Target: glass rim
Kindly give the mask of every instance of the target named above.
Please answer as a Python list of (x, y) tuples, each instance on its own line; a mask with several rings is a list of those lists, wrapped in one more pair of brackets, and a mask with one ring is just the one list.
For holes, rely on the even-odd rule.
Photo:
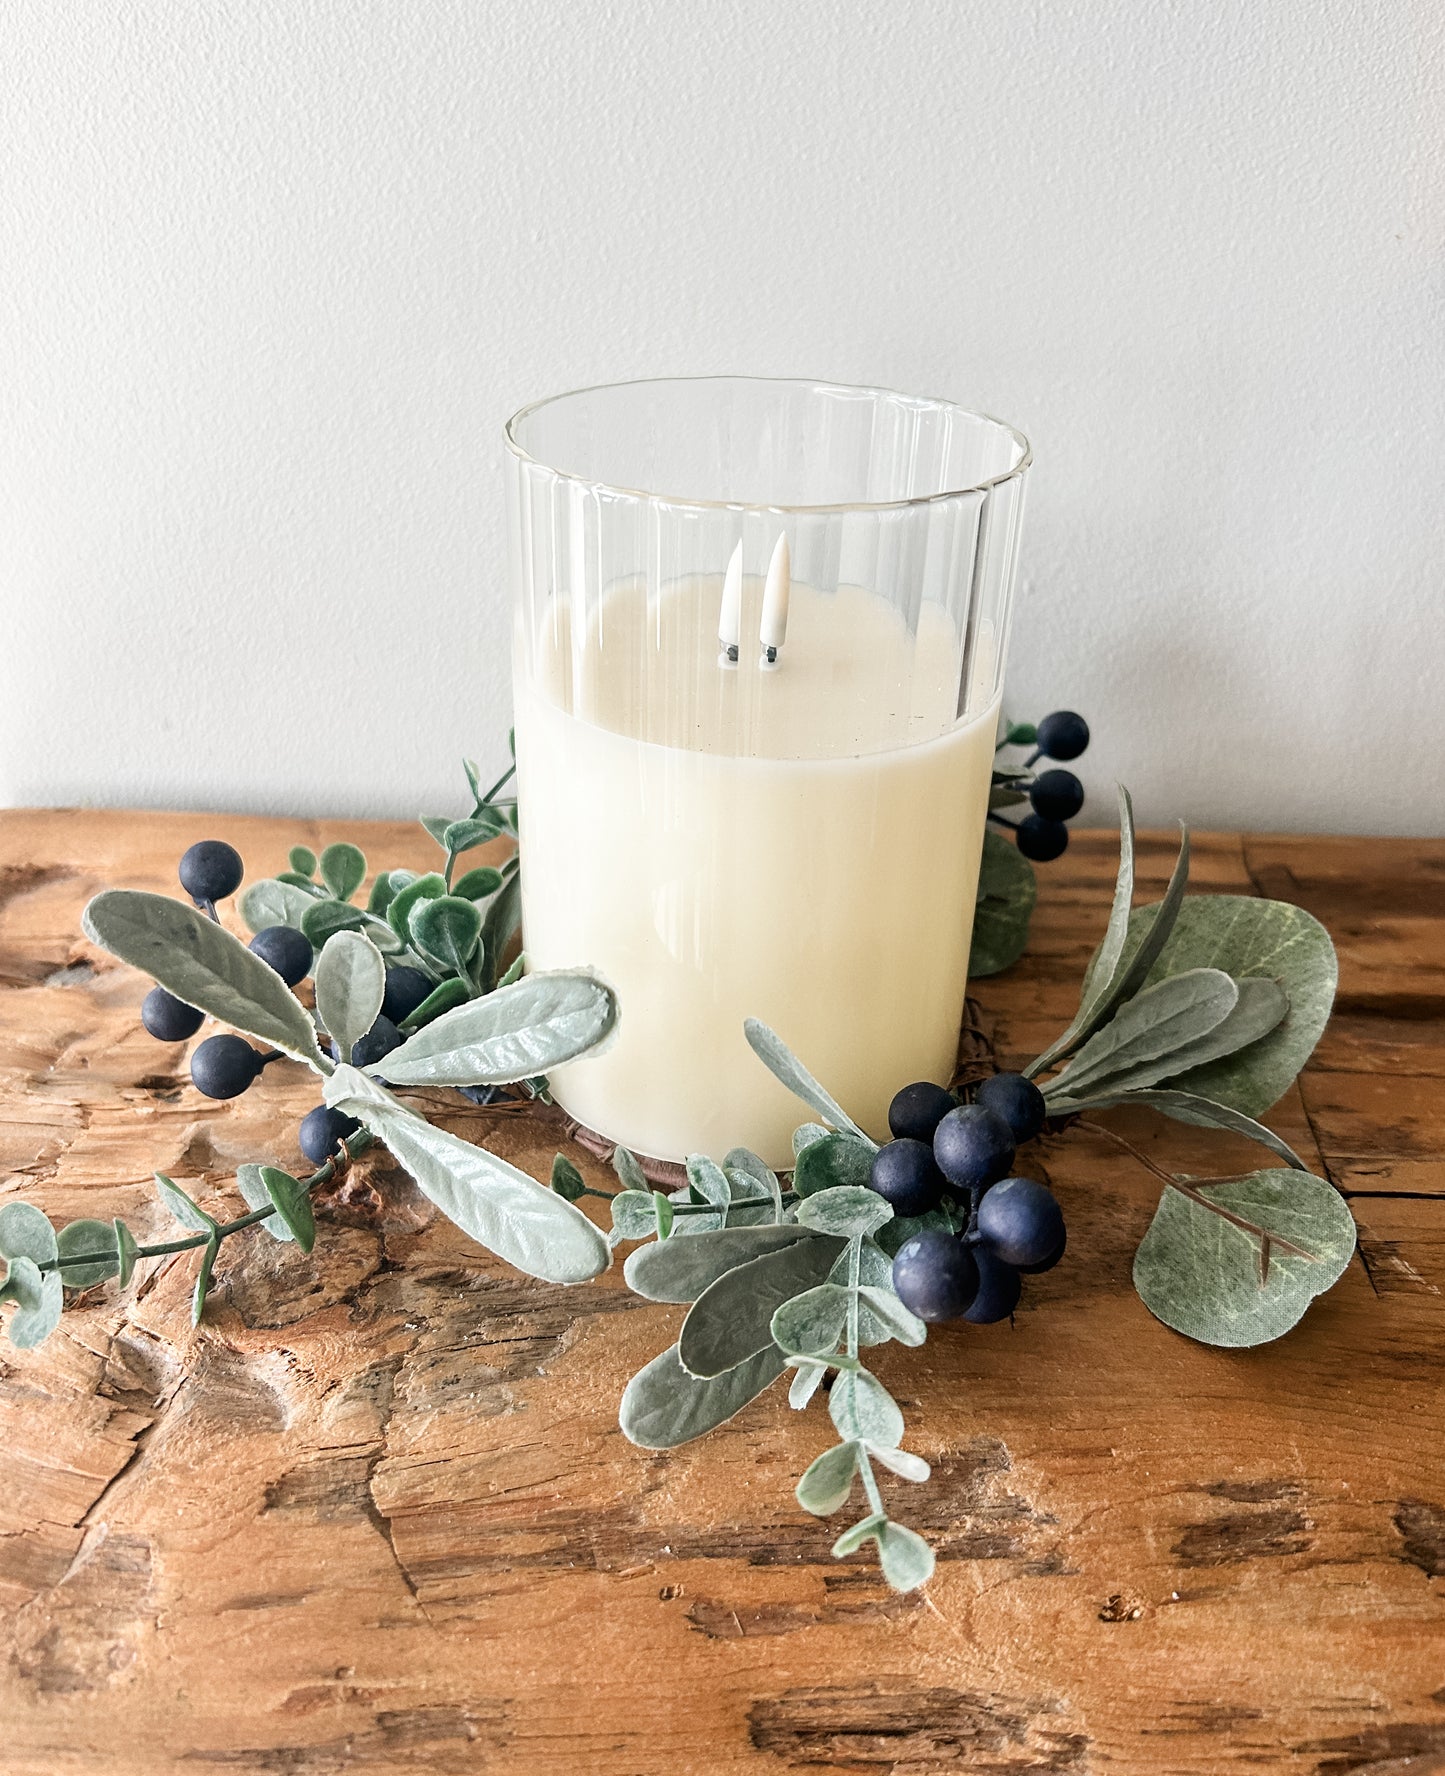
[[(709, 375), (632, 378), (577, 387), (531, 401), (513, 413), (503, 427), (507, 449), (521, 462), (538, 468), (558, 479), (624, 497), (675, 507), (700, 510), (761, 511), (804, 514), (909, 509), (987, 491), (1021, 477), (1033, 462), (1031, 443), (1022, 431), (1008, 422), (943, 397), (915, 395), (880, 385), (859, 385), (802, 377), (770, 377), (720, 372)], [(670, 494), (617, 483), (559, 468), (533, 455), (518, 440), (516, 428), (541, 409), (583, 395), (637, 387), (725, 382), (783, 386), (854, 395), (886, 396), (903, 402), (947, 409), (962, 417), (984, 421), (1008, 434), (1021, 450), (1018, 461), (1006, 471), (963, 485), (893, 500), (766, 504), (737, 500), (716, 500)]]

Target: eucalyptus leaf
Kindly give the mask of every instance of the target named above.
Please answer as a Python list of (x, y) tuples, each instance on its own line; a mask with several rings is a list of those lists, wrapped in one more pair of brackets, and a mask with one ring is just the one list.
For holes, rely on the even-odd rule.
[[(998, 974), (1017, 961), (1025, 949), (1037, 892), (1036, 876), (1031, 865), (1014, 844), (991, 829), (985, 829), (968, 962), (969, 978), (984, 978)], [(1003, 792), (1008, 801), (1021, 799), (1013, 792)]]
[(835, 1352), (844, 1333), (852, 1292), (846, 1285), (826, 1281), (783, 1302), (773, 1314), (770, 1328), (774, 1343), (788, 1356), (828, 1357)]
[(447, 893), (446, 881), (441, 874), (433, 872), (418, 877), (398, 891), (387, 906), (385, 916), (387, 921), (400, 941), (405, 944), (410, 941), (409, 919), (412, 908), (421, 901), (439, 898)]
[(35, 1206), (21, 1201), (10, 1201), (0, 1208), (0, 1253), (9, 1258), (28, 1257), (38, 1265), (53, 1261), (58, 1255), (58, 1244), (55, 1229), (47, 1216)]
[(449, 894), (420, 902), (409, 911), (408, 923), (411, 940), (426, 955), (457, 975), (465, 975), (481, 937), (482, 914), (474, 902), (459, 896)]
[(756, 1018), (746, 1018), (744, 1025), (746, 1039), (753, 1050), (779, 1081), (806, 1103), (824, 1120), (840, 1131), (849, 1133), (876, 1151), (876, 1145), (812, 1076), (776, 1033)]
[(796, 1372), (790, 1385), (788, 1398), (790, 1407), (797, 1410), (805, 1409), (823, 1381), (828, 1365), (803, 1359), (797, 1361)]
[(11, 1344), (18, 1349), (34, 1348), (44, 1341), (59, 1323), (63, 1306), (63, 1288), (59, 1271), (41, 1273), (34, 1259), (23, 1253), (10, 1258), (9, 1268), (2, 1294), (17, 1303), (16, 1312), (10, 1317), (7, 1329)]
[(575, 1202), (585, 1194), (587, 1188), (584, 1178), (574, 1163), (559, 1152), (554, 1157), (550, 1178), (551, 1188), (567, 1200)]
[(771, 1323), (777, 1307), (825, 1279), (837, 1255), (839, 1243), (823, 1235), (767, 1252), (725, 1273), (700, 1294), (688, 1312), (679, 1337), (678, 1350), (682, 1365), (694, 1376), (712, 1377), (773, 1346)]
[(407, 1110), (385, 1090), (355, 1068), (342, 1065), (326, 1083), (326, 1103), (355, 1117), (388, 1148), (429, 1199), (470, 1236), (524, 1273), (558, 1283), (576, 1283), (601, 1273), (611, 1262), (606, 1238), (576, 1207), (506, 1161), (436, 1127)]
[(186, 1004), (211, 1014), (225, 1023), (327, 1073), (331, 1064), (320, 1054), (311, 1017), (277, 974), (236, 937), (195, 909), (164, 896), (133, 890), (109, 890), (95, 897), (84, 911), (82, 923), (88, 938), (145, 973)]
[(882, 1383), (869, 1371), (860, 1367), (857, 1371), (844, 1371), (836, 1377), (829, 1398), (830, 1415), (841, 1436), (885, 1447), (894, 1447), (901, 1443), (905, 1428), (901, 1411)]
[(776, 1380), (786, 1365), (781, 1354), (770, 1342), (766, 1349), (726, 1372), (708, 1379), (693, 1377), (681, 1364), (676, 1345), (663, 1352), (630, 1380), (621, 1399), (619, 1423), (629, 1441), (643, 1448), (662, 1449), (675, 1447), (710, 1431), (731, 1418)]
[(213, 1237), (202, 1250), (202, 1255), (193, 1297), (191, 1318), (193, 1327), (200, 1324), (210, 1286), (215, 1261), (219, 1251), (219, 1240)]
[(613, 1237), (610, 1244), (615, 1245), (624, 1241), (649, 1239), (656, 1233), (658, 1225), (654, 1194), (649, 1188), (639, 1189), (626, 1189), (613, 1195), (610, 1204)]
[[(274, 1206), (262, 1174), (263, 1169), (260, 1164), (246, 1163), (238, 1167), (236, 1178), (237, 1187), (249, 1210), (253, 1211)], [(271, 1237), (284, 1243), (295, 1243), (295, 1236), (281, 1215), (274, 1213), (259, 1224)]]
[(847, 1237), (872, 1234), (894, 1216), (892, 1206), (878, 1193), (867, 1186), (844, 1185), (810, 1195), (797, 1206), (797, 1219), (800, 1224), (821, 1232)]
[(166, 1175), (158, 1172), (154, 1174), (158, 1192), (164, 1205), (177, 1221), (191, 1232), (213, 1233), (217, 1226), (216, 1220), (196, 1203), (185, 1191)]
[(626, 1190), (647, 1193), (651, 1190), (649, 1183), (638, 1161), (628, 1148), (619, 1144), (614, 1149), (611, 1160), (613, 1171)]
[[(66, 1287), (78, 1290), (88, 1288), (118, 1273), (120, 1267), (114, 1224), (92, 1219), (80, 1219), (70, 1223), (60, 1230), (56, 1240), (62, 1281)], [(84, 1264), (69, 1262), (72, 1257), (112, 1252), (115, 1256)]]
[[(769, 1172), (767, 1181), (761, 1180), (752, 1172), (729, 1168), (726, 1173), (735, 1203), (744, 1198), (756, 1199), (762, 1193), (766, 1193), (766, 1202), (746, 1218), (760, 1222), (780, 1222), (784, 1215), (781, 1187), (776, 1175)], [(740, 1222), (745, 1218), (738, 1214), (730, 1219)]]
[(731, 1206), (733, 1194), (729, 1181), (722, 1168), (705, 1155), (695, 1154), (686, 1157), (685, 1168), (694, 1202), (709, 1204), (726, 1210)]
[(1196, 968), (1162, 979), (1122, 1004), (1114, 1016), (1083, 1043), (1063, 1073), (1049, 1083), (1050, 1092), (1076, 1097), (1087, 1095), (1096, 1081), (1167, 1057), (1178, 1048), (1213, 1032), (1235, 1010), (1240, 992), (1234, 980), (1220, 969)]
[(857, 1550), (867, 1540), (876, 1539), (888, 1520), (883, 1513), (875, 1513), (859, 1521), (841, 1534), (832, 1546), (832, 1554), (840, 1559)]
[(319, 866), (322, 879), (335, 897), (341, 901), (349, 901), (364, 880), (366, 872), (366, 860), (364, 854), (354, 845), (343, 842), (327, 846), (320, 855)]
[(894, 1473), (914, 1483), (924, 1483), (930, 1478), (931, 1472), (929, 1464), (919, 1456), (895, 1447), (885, 1447), (869, 1445), (869, 1453)]
[(660, 1191), (654, 1190), (652, 1194), (656, 1221), (657, 1241), (667, 1241), (674, 1228), (674, 1211), (670, 1199)]
[(279, 1168), (264, 1166), (260, 1168), (262, 1182), (276, 1213), (271, 1219), (283, 1222), (303, 1251), (309, 1253), (314, 1247), (316, 1233), (313, 1207), (305, 1185), (295, 1177)]
[(811, 1463), (797, 1483), (795, 1495), (800, 1506), (815, 1516), (824, 1517), (831, 1515), (848, 1502), (858, 1470), (859, 1445), (852, 1441), (845, 1441), (824, 1451)]
[(610, 989), (592, 976), (580, 973), (538, 972), (434, 1018), (378, 1063), (390, 1083), (402, 1085), (465, 1085), (510, 1083), (545, 1072), (588, 1051), (610, 1032), (616, 1017), (616, 1000)]
[(927, 1542), (914, 1531), (889, 1519), (881, 1525), (876, 1538), (880, 1565), (885, 1580), (895, 1591), (908, 1592), (926, 1584), (933, 1575), (935, 1568), (935, 1558)]
[(333, 1039), (341, 1056), (350, 1058), (354, 1044), (369, 1032), (381, 1011), (386, 987), (386, 967), (382, 956), (373, 943), (361, 932), (342, 931), (334, 933), (327, 941), (314, 967), (316, 1008), (324, 1026)]
[(130, 1283), (139, 1254), (138, 1245), (131, 1231), (123, 1220), (117, 1218), (112, 1222), (118, 1259), (118, 1280), (122, 1289)]
[(275, 926), (288, 926), (299, 929), (305, 912), (316, 902), (316, 891), (269, 878), (256, 881), (245, 888), (239, 897), (238, 906), (242, 917), (252, 933)]
[(891, 1337), (906, 1346), (915, 1347), (922, 1345), (928, 1336), (926, 1324), (906, 1308), (891, 1288), (872, 1286), (859, 1286), (859, 1300), (887, 1330)]
[(1213, 1127), (1240, 1134), (1265, 1146), (1286, 1160), (1288, 1165), (1302, 1172), (1309, 1172), (1306, 1164), (1282, 1138), (1259, 1122), (1227, 1106), (1196, 1094), (1170, 1089), (1154, 1088), (1146, 1090), (1122, 1092), (1106, 1101), (1110, 1104), (1143, 1104), (1159, 1110), (1175, 1120), (1196, 1126)]
[(848, 1135), (827, 1135), (821, 1140), (808, 1144), (797, 1157), (793, 1180), (794, 1191), (803, 1198), (840, 1188), (859, 1188), (867, 1186), (876, 1149), (873, 1145)]
[(469, 871), (453, 884), (451, 894), (477, 902), (486, 899), (502, 886), (503, 878), (500, 871), (490, 866), (482, 866)]
[(704, 1232), (687, 1239), (639, 1247), (626, 1258), (623, 1278), (634, 1293), (657, 1302), (689, 1303), (695, 1301), (718, 1278), (763, 1254), (815, 1237), (806, 1229), (791, 1225), (764, 1225), (752, 1227), (730, 1227)]
[(800, 1156), (804, 1149), (818, 1140), (830, 1138), (830, 1130), (820, 1123), (808, 1122), (795, 1128), (792, 1139), (792, 1146), (795, 1159)]
[(1272, 1243), (1266, 1272), (1259, 1238), (1172, 1188), (1166, 1188), (1134, 1262), (1134, 1283), (1149, 1310), (1164, 1323), (1200, 1342), (1227, 1347), (1250, 1347), (1277, 1338), (1297, 1323), (1314, 1297), (1331, 1287), (1344, 1271), (1355, 1248), (1356, 1230), (1347, 1205), (1334, 1186), (1309, 1174), (1290, 1170), (1260, 1170), (1242, 1179), (1195, 1185), (1211, 1202), (1311, 1255), (1299, 1256)]
[(307, 878), (314, 877), (317, 867), (317, 856), (305, 845), (297, 845), (290, 848), (288, 859), (291, 870)]
[[(1309, 1058), (1328, 1020), (1337, 982), (1337, 958), (1327, 930), (1310, 913), (1289, 903), (1246, 896), (1214, 895), (1190, 898), (1182, 907), (1165, 944), (1149, 966), (1150, 982), (1198, 967), (1218, 967), (1238, 979), (1258, 977), (1277, 981), (1288, 998), (1288, 1013), (1261, 1039), (1228, 1055), (1168, 1077), (1162, 1084), (1212, 1099), (1252, 1117), (1271, 1107), (1288, 1089)], [(1125, 954), (1150, 953), (1158, 910), (1140, 908), (1129, 921)]]

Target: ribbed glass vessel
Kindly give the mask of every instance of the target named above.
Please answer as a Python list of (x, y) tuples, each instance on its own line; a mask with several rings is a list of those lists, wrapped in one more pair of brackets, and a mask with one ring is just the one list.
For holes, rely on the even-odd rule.
[(816, 382), (728, 377), (645, 381), (575, 391), (523, 408), (506, 426), (524, 944), (530, 969), (591, 966), (617, 988), (622, 1018), (610, 1047), (553, 1075), (558, 1102), (588, 1127), (641, 1153), (670, 1159), (749, 1145), (777, 1166), (791, 1161), (791, 1129), (806, 1113), (762, 1068), (743, 1038), (746, 1016), (770, 1023), (861, 1125), (885, 1139), (887, 1102), (904, 1082), (948, 1079), (955, 1059), (1030, 448), (1014, 428), (943, 401)]

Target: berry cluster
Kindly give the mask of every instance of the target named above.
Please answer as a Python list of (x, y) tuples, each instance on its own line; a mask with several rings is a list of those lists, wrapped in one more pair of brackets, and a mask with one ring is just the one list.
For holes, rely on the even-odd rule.
[(1001, 1320), (1012, 1314), (1020, 1296), (1022, 1275), (1047, 1271), (1063, 1256), (1066, 1235), (1062, 1210), (1049, 1189), (1033, 1180), (1010, 1175), (1017, 1146), (1039, 1134), (1047, 1111), (1040, 1089), (1019, 1074), (1002, 1073), (982, 1082), (971, 1104), (961, 1105), (946, 1089), (924, 1081), (902, 1088), (890, 1105), (889, 1126), (895, 1138), (877, 1151), (869, 1181), (902, 1218), (926, 1215), (946, 1204), (968, 1213), (963, 1230), (933, 1225), (914, 1234), (897, 1250), (892, 1269), (892, 1285), (902, 1303), (927, 1323), (961, 1318), (980, 1325)]
[[(1028, 781), (1018, 780), (1018, 788), (1027, 798), (1033, 810), (1016, 824), (993, 816), (1001, 824), (1014, 826), (1017, 847), (1022, 854), (1034, 862), (1049, 862), (1061, 855), (1068, 845), (1067, 822), (1081, 810), (1085, 799), (1083, 786), (1078, 777), (1068, 769), (1048, 768)], [(1045, 716), (1033, 732), (1034, 749), (1024, 769), (1031, 768), (1041, 757), (1066, 762), (1079, 758), (1089, 745), (1090, 731), (1085, 719), (1073, 711), (1056, 711)]]
[[(234, 1098), (246, 1091), (271, 1061), (281, 1058), (279, 1051), (264, 1053), (240, 1036), (223, 1032), (206, 1038), (191, 1052), (190, 1071), (193, 1084), (205, 1096), (219, 1101)], [(383, 1058), (405, 1040), (399, 1027), (432, 993), (436, 984), (415, 966), (389, 965), (382, 1010), (369, 1031), (352, 1045), (351, 1062), (368, 1067)], [(181, 858), (178, 870), (181, 885), (195, 904), (216, 918), (215, 904), (238, 892), (245, 872), (240, 854), (224, 841), (206, 840), (192, 845)], [(248, 947), (294, 990), (310, 973), (316, 960), (313, 945), (300, 929), (278, 924), (256, 931)], [(141, 1010), (142, 1025), (156, 1039), (170, 1043), (187, 1041), (200, 1029), (205, 1016), (157, 984), (145, 995)], [(354, 1118), (320, 1104), (304, 1117), (297, 1132), (301, 1151), (314, 1165), (323, 1165), (361, 1126)], [(341, 1059), (334, 1039), (330, 1046), (333, 1059)]]

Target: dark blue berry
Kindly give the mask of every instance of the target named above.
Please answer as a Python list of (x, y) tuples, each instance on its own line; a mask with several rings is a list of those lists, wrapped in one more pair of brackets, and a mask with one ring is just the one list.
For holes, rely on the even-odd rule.
[(192, 1080), (198, 1090), (208, 1097), (220, 1100), (233, 1098), (245, 1091), (259, 1074), (265, 1063), (261, 1053), (240, 1037), (232, 1034), (218, 1034), (203, 1041), (192, 1053), (190, 1067)]
[(987, 1245), (979, 1244), (972, 1249), (979, 1275), (978, 1290), (972, 1303), (962, 1317), (974, 1324), (992, 1324), (1009, 1317), (1016, 1307), (1021, 1293), (1021, 1283), (1018, 1269), (1004, 1262)]
[(1042, 1093), (1033, 1082), (1016, 1073), (1000, 1073), (981, 1082), (975, 1091), (975, 1101), (997, 1114), (1008, 1124), (1016, 1145), (1023, 1144), (1038, 1135), (1046, 1119), (1047, 1107)]
[(429, 997), (435, 984), (419, 969), (404, 964), (387, 969), (384, 997), (381, 1010), (384, 1016), (399, 1025)]
[(1028, 1178), (1010, 1177), (995, 1185), (983, 1199), (979, 1207), (977, 1229), (980, 1237), (1002, 1261), (1020, 1268), (1044, 1262), (1061, 1247), (1066, 1232), (1061, 1207), (1046, 1186)]
[(895, 1256), (892, 1268), (892, 1285), (901, 1302), (922, 1320), (932, 1323), (957, 1319), (966, 1313), (978, 1290), (979, 1271), (972, 1251), (956, 1236), (942, 1229), (927, 1229), (907, 1240)]
[(992, 1110), (980, 1104), (954, 1108), (940, 1122), (933, 1141), (934, 1157), (947, 1182), (959, 1191), (985, 1189), (1007, 1174), (1013, 1162), (1015, 1145), (1008, 1123)]
[(257, 932), (248, 947), (279, 974), (288, 987), (294, 987), (310, 972), (314, 958), (313, 946), (303, 933), (294, 927), (280, 925), (264, 928)]
[(233, 894), (242, 882), (244, 867), (240, 854), (231, 846), (223, 841), (207, 840), (195, 843), (187, 849), (180, 860), (178, 872), (182, 886), (197, 904), (219, 901)]
[(870, 1178), (871, 1187), (890, 1204), (897, 1215), (908, 1217), (921, 1215), (938, 1206), (944, 1189), (944, 1180), (935, 1162), (931, 1146), (922, 1140), (904, 1137), (882, 1146), (873, 1159)]
[(1018, 823), (1016, 834), (1017, 849), (1029, 860), (1040, 863), (1052, 862), (1066, 850), (1069, 838), (1068, 829), (1062, 822), (1045, 818), (1036, 813), (1030, 813)]
[(1047, 821), (1064, 822), (1076, 815), (1084, 805), (1085, 796), (1082, 783), (1072, 772), (1060, 769), (1052, 769), (1039, 774), (1029, 787), (1028, 794), (1034, 812)]
[(1089, 727), (1083, 717), (1072, 711), (1051, 712), (1037, 724), (1036, 745), (1041, 754), (1060, 761), (1069, 761), (1078, 757), (1087, 749), (1090, 737)]
[(158, 984), (146, 994), (142, 1002), (141, 1017), (144, 1028), (156, 1039), (168, 1042), (186, 1041), (199, 1029), (204, 1020), (204, 1013), (187, 1005)]
[[(373, 1065), (400, 1045), (404, 1038), (391, 1020), (382, 1013), (375, 1021), (368, 1032), (354, 1042), (350, 1059), (353, 1066), (362, 1067)], [(332, 1059), (339, 1061), (341, 1057), (338, 1044), (333, 1037), (329, 1045)]]
[(335, 1153), (341, 1142), (358, 1132), (361, 1125), (357, 1120), (331, 1107), (321, 1105), (310, 1111), (301, 1121), (298, 1131), (299, 1144), (303, 1154), (314, 1166), (321, 1167)]
[(1035, 1263), (1020, 1265), (1018, 1268), (1022, 1274), (1040, 1274), (1052, 1269), (1063, 1258), (1066, 1247), (1066, 1233), (1060, 1237), (1058, 1245), (1046, 1258)]
[(950, 1092), (932, 1082), (923, 1081), (905, 1086), (893, 1097), (888, 1114), (889, 1129), (895, 1137), (931, 1142), (942, 1118), (957, 1104)]

